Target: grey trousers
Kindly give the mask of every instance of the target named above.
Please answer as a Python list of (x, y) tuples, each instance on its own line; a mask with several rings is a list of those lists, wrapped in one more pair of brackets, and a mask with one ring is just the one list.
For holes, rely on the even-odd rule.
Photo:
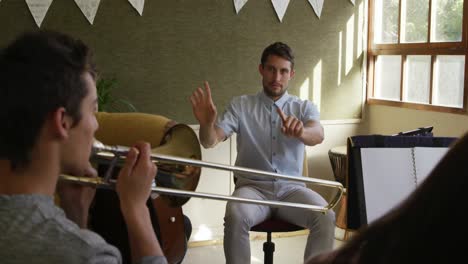
[[(226, 208), (224, 220), (224, 251), (227, 264), (247, 264), (251, 263), (251, 258), (249, 234), (250, 228), (272, 216), (306, 228), (310, 230), (308, 237), (304, 255), (304, 260), (326, 251), (332, 250), (334, 241), (335, 215), (331, 209), (327, 214), (304, 209), (287, 207), (271, 208), (269, 206), (250, 204), (235, 202), (228, 202)], [(243, 178), (238, 178), (233, 196), (256, 199), (282, 201), (303, 203), (323, 206), (328, 203), (317, 193), (306, 187), (304, 183), (278, 180), (279, 181), (256, 181)]]

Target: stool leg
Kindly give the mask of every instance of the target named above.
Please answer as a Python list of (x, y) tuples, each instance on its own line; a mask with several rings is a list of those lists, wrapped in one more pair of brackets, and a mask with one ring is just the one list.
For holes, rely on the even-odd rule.
[(263, 244), (264, 258), (264, 264), (273, 264), (273, 254), (275, 250), (275, 246), (273, 242), (271, 242), (271, 232), (267, 232), (267, 241)]

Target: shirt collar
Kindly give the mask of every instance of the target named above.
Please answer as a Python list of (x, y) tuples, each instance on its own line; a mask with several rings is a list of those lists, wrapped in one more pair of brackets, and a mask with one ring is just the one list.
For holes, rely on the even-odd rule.
[(256, 95), (259, 97), (260, 101), (264, 103), (267, 107), (271, 107), (274, 103), (275, 104), (281, 109), (283, 109), (283, 106), (286, 102), (290, 96), (289, 95), (288, 91), (285, 92), (282, 97), (279, 98), (276, 102), (266, 95), (264, 91), (262, 90)]

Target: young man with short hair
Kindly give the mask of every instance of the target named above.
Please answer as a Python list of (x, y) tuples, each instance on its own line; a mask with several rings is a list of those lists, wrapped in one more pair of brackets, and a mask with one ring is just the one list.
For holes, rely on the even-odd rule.
[[(122, 263), (119, 251), (95, 233), (85, 229), (88, 210), (94, 195), (93, 188), (61, 184), (59, 190), (62, 210), (54, 204), (54, 195), (60, 174), (96, 176), (89, 162), (95, 132), (98, 126), (95, 116), (97, 110), (96, 75), (90, 50), (83, 42), (61, 33), (40, 31), (22, 35), (0, 53), (0, 135), (0, 258), (2, 263)], [(150, 160), (150, 147), (148, 143), (138, 142), (130, 149), (126, 162), (119, 175), (116, 187), (125, 221), (128, 227), (130, 244), (134, 263), (166, 263), (152, 226), (146, 203), (157, 168)]]

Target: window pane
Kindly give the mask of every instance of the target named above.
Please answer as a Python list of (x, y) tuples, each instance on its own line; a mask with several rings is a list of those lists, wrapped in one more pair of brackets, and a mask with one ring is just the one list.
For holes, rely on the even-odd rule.
[(461, 55), (443, 55), (437, 56), (434, 71), (433, 100), (433, 104), (438, 105), (463, 108), (464, 84), (464, 78), (465, 56)]
[(388, 55), (383, 56), (378, 56), (376, 60), (375, 69), (375, 84), (374, 97), (376, 98), (390, 100), (400, 100), (400, 92), (401, 56), (397, 55)]
[(428, 28), (428, 22), (429, 0), (402, 0), (402, 23), (401, 21), (402, 30), (401, 28), (402, 38), (401, 42), (404, 43), (427, 42)]
[(398, 43), (398, 38), (399, 4), (399, 0), (375, 0), (374, 25), (374, 40), (376, 44), (383, 43)]
[(431, 42), (456, 42), (461, 41), (462, 37), (463, 6), (463, 0), (432, 0), (432, 21)]
[(430, 80), (431, 60), (431, 56), (427, 55), (416, 55), (414, 56), (407, 56), (406, 61), (405, 67), (404, 84), (404, 95), (403, 100), (408, 102), (423, 103), (429, 103), (430, 92)]

